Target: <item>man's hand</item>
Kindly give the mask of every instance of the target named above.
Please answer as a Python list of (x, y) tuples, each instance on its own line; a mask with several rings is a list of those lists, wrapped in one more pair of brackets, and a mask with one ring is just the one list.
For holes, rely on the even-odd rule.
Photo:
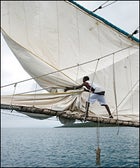
[(67, 86), (64, 90), (65, 93), (68, 89), (69, 90)]
[(75, 86), (71, 87), (67, 87), (64, 89), (64, 93), (65, 92), (69, 90), (75, 90)]
[(78, 86), (66, 87), (64, 90), (65, 93), (67, 90), (73, 90), (80, 89), (82, 86), (83, 88), (83, 84)]
[(85, 88), (84, 87), (84, 91), (89, 92), (91, 92)]

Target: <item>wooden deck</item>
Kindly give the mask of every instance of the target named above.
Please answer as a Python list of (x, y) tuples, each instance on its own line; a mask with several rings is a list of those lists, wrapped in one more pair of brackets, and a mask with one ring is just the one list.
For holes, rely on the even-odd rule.
[[(61, 117), (68, 119), (76, 119), (82, 121), (84, 121), (85, 120), (84, 113), (80, 111), (73, 111), (75, 112), (69, 111), (56, 111), (48, 109), (43, 109), (35, 107), (20, 106), (12, 105), (12, 106), (4, 104), (1, 104), (1, 109), (5, 109), (14, 110), (18, 112), (23, 112), (37, 114), (45, 114), (45, 115)], [(86, 119), (86, 121), (98, 122), (106, 124), (110, 124), (122, 126), (139, 127), (140, 125), (140, 123), (139, 122), (127, 121), (120, 120), (109, 118), (96, 117), (91, 113), (89, 113), (89, 115)]]

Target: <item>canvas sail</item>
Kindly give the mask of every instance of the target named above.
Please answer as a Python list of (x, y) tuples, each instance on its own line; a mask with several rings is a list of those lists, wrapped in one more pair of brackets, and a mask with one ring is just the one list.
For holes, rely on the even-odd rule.
[[(101, 85), (106, 89), (106, 98), (114, 117), (118, 117), (124, 120), (139, 121), (139, 108), (138, 104), (139, 100), (139, 59), (138, 55), (139, 51), (139, 41), (135, 38), (128, 38), (128, 33), (125, 32), (103, 19), (73, 2), (65, 1), (2, 1), (2, 17), (1, 26), (3, 36), (9, 47), (25, 70), (41, 87), (50, 92), (51, 93), (39, 94), (33, 95), (35, 94), (14, 95), (14, 99), (12, 96), (2, 96), (2, 104), (10, 104), (12, 98), (12, 104), (19, 105), (33, 105), (37, 107), (54, 109), (59, 111), (71, 109), (74, 110), (80, 109), (82, 112), (89, 93), (78, 91), (70, 91), (66, 93), (62, 90), (66, 87), (81, 84), (83, 76), (88, 75), (92, 81)], [(97, 103), (96, 103), (90, 107), (90, 111), (99, 116), (108, 116), (106, 110)], [(52, 91), (59, 91), (55, 93)], [(61, 94), (59, 92), (61, 88)]]

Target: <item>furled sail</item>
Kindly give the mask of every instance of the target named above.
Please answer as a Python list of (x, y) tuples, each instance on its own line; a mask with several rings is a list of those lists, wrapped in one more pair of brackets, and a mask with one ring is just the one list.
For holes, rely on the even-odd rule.
[[(31, 95), (14, 95), (13, 104), (32, 105), (43, 108), (49, 108), (57, 110), (79, 109), (83, 111), (88, 94), (80, 91), (76, 92), (70, 92), (64, 93), (63, 90), (66, 87), (81, 84), (83, 76), (88, 75), (94, 83), (98, 83), (104, 87), (106, 91), (106, 99), (114, 116), (116, 116), (124, 120), (130, 120), (139, 121), (139, 108), (138, 104), (139, 94), (139, 55), (139, 40), (133, 37), (129, 38), (127, 33), (91, 12), (82, 7), (74, 2), (66, 1), (2, 1), (2, 10), (1, 29), (5, 40), (12, 51), (26, 72), (43, 88), (50, 92), (50, 93)], [(96, 115), (106, 115), (106, 112), (104, 108), (95, 103), (90, 109)], [(3, 96), (2, 100), (2, 104), (10, 104), (12, 97), (10, 96)], [(61, 93), (52, 93), (53, 90), (58, 91), (62, 88)], [(33, 99), (35, 99), (34, 104), (31, 103)]]

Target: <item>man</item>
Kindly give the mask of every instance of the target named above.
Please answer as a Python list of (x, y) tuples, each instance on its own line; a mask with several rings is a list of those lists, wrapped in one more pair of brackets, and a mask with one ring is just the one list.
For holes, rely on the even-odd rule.
[(93, 83), (92, 85), (90, 81), (89, 82), (89, 78), (88, 76), (84, 76), (83, 78), (83, 82), (82, 84), (78, 86), (68, 87), (65, 88), (65, 91), (70, 90), (80, 89), (80, 88), (84, 87), (84, 90), (92, 93), (88, 100), (88, 102), (86, 102), (86, 118), (88, 115), (88, 111), (90, 103), (94, 103), (97, 100), (100, 104), (101, 106), (105, 106), (106, 109), (109, 115), (109, 118), (113, 118), (112, 114), (111, 113), (110, 109), (106, 102), (105, 98), (104, 94), (105, 96), (105, 91), (100, 87)]

